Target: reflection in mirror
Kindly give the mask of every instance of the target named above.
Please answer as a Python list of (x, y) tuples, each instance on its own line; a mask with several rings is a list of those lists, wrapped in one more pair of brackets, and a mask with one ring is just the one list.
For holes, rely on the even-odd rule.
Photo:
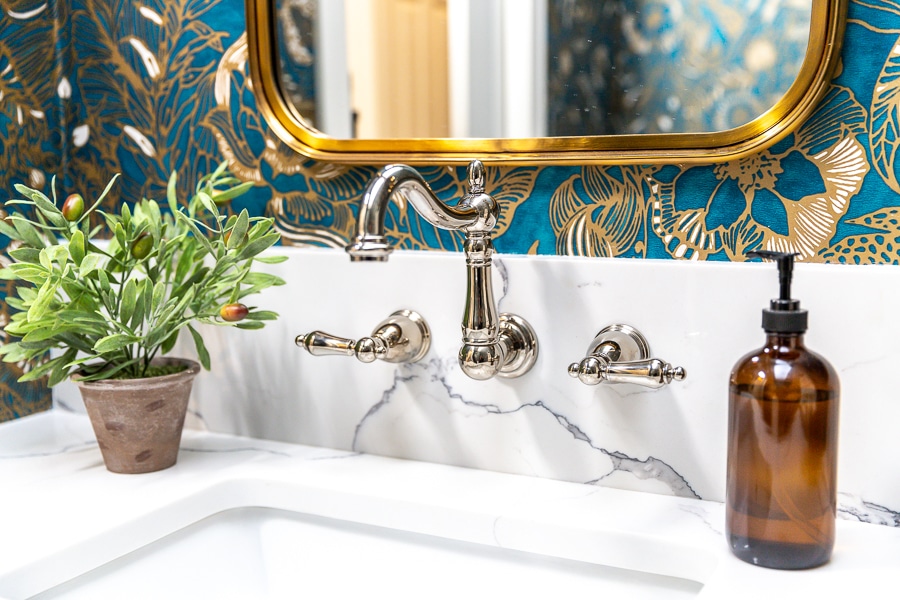
[(779, 101), (799, 74), (809, 41), (812, 0), (392, 0), (275, 0), (281, 84), (294, 112), (310, 127), (337, 139), (447, 138), (521, 138), (623, 134), (713, 132), (736, 128), (754, 120)]

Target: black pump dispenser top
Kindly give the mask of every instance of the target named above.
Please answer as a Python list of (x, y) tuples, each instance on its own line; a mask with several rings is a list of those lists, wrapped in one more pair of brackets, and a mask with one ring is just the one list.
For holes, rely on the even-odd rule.
[(748, 257), (775, 261), (779, 271), (780, 297), (771, 300), (769, 309), (763, 309), (762, 326), (766, 332), (779, 333), (804, 333), (807, 329), (808, 314), (806, 310), (801, 310), (799, 300), (792, 299), (790, 290), (795, 253), (786, 253), (761, 250), (747, 253)]

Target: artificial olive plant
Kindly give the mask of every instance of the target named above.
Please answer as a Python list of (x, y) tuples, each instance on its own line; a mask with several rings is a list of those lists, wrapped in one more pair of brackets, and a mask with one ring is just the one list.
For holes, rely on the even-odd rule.
[[(131, 206), (121, 202), (117, 215), (98, 208), (116, 181), (117, 175), (86, 211), (83, 197), (73, 193), (58, 207), (54, 179), (52, 200), (40, 192), (23, 185), (14, 186), (22, 197), (5, 203), (24, 207), (0, 221), (0, 232), (12, 241), (8, 253), (13, 262), (0, 271), (0, 278), (20, 281), (6, 301), (14, 311), (4, 331), (17, 339), (0, 347), (0, 354), (5, 362), (35, 361), (35, 365), (19, 379), (25, 382), (48, 374), (51, 387), (77, 370), (84, 380), (143, 377), (160, 374), (150, 367), (153, 358), (172, 349), (182, 327), (190, 330), (202, 367), (210, 369), (210, 356), (193, 321), (255, 330), (277, 317), (277, 313), (249, 308), (242, 302), (245, 297), (285, 281), (271, 274), (252, 270), (255, 263), (280, 263), (285, 257), (259, 255), (280, 239), (270, 218), (250, 217), (246, 209), (228, 217), (218, 209), (252, 186), (229, 175), (224, 164), (198, 182), (194, 196), (183, 206), (178, 203), (175, 172), (168, 181), (166, 207), (145, 198)], [(103, 230), (111, 234), (108, 240), (97, 239)], [(50, 350), (58, 350), (48, 359)]]

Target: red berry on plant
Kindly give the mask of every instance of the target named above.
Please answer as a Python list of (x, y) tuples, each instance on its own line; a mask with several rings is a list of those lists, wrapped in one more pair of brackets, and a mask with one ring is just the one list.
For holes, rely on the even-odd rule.
[(63, 216), (67, 221), (72, 222), (79, 220), (84, 212), (84, 201), (82, 196), (76, 193), (68, 196), (65, 201), (61, 210)]
[(239, 303), (231, 303), (223, 306), (220, 310), (220, 315), (223, 320), (230, 322), (236, 322), (244, 319), (249, 314), (249, 310), (246, 305)]

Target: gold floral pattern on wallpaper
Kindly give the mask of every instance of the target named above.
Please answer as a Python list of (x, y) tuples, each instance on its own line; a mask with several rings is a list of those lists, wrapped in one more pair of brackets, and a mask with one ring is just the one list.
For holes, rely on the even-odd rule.
[[(353, 238), (358, 201), (376, 168), (320, 163), (297, 155), (271, 133), (257, 109), (249, 74), (242, 0), (72, 0), (68, 2), (0, 0), (0, 195), (7, 197), (14, 183), (22, 182), (48, 191), (55, 174), (61, 194), (73, 189), (95, 197), (113, 173), (124, 173), (108, 203), (162, 196), (170, 171), (178, 170), (181, 192), (225, 157), (237, 176), (256, 185), (250, 193), (236, 201), (256, 212), (273, 215), (286, 243), (340, 248)], [(503, 252), (591, 256), (743, 261), (748, 250), (763, 248), (795, 251), (807, 262), (900, 263), (900, 38), (900, 0), (851, 0), (841, 70), (813, 116), (792, 134), (771, 148), (744, 159), (716, 165), (524, 167), (488, 168), (488, 190), (502, 205), (496, 245)], [(398, 196), (387, 217), (386, 234), (402, 248), (459, 251), (460, 237), (427, 224)], [(0, 420), (24, 414), (45, 391), (14, 384), (25, 364), (0, 367)], [(465, 170), (457, 167), (429, 167), (421, 170), (439, 197), (453, 203), (465, 192)], [(8, 319), (8, 308), (3, 304), (0, 319)]]
[(219, 3), (202, 0), (143, 0), (139, 3), (99, 1), (71, 2), (70, 23), (73, 55), (72, 80), (76, 95), (66, 105), (66, 126), (70, 134), (67, 173), (72, 188), (93, 191), (102, 189), (113, 173), (125, 174), (106, 202), (135, 201), (143, 197), (161, 197), (171, 171), (177, 168), (182, 197), (199, 177), (211, 171), (220, 160), (211, 132), (202, 127), (202, 121), (213, 105), (216, 60), (222, 53), (229, 34), (206, 24)]
[[(61, 163), (59, 120), (54, 118), (59, 109), (60, 99), (68, 94), (70, 89), (55, 59), (58, 23), (65, 19), (64, 8), (51, 3), (25, 0), (0, 0), (0, 106), (0, 201), (5, 201), (14, 183), (23, 183), (35, 187), (45, 187)], [(27, 362), (0, 365), (0, 422), (49, 408), (50, 402), (46, 384), (42, 381), (20, 384), (15, 380), (32, 366)], [(3, 301), (0, 305), (0, 324), (8, 323), (10, 316), (8, 306)], [(13, 282), (0, 281), (0, 299), (13, 291)], [(8, 258), (0, 255), (0, 266), (4, 266)], [(5, 334), (0, 333), (0, 343), (5, 342)], [(7, 214), (0, 208), (0, 219)]]
[[(606, 168), (587, 166), (571, 176), (554, 191), (550, 200), (550, 222), (557, 241), (556, 250), (558, 254), (604, 257), (616, 257), (631, 249), (643, 252), (643, 243), (639, 239), (647, 219), (646, 186), (651, 170), (639, 167)], [(580, 183), (584, 190), (580, 194), (576, 187)]]
[[(868, 168), (865, 149), (855, 136), (864, 133), (862, 107), (853, 100), (849, 90), (834, 88), (823, 102), (822, 108), (800, 128), (791, 147), (764, 150), (750, 157), (712, 167), (715, 186), (705, 207), (678, 210), (677, 206), (678, 182), (688, 169), (668, 183), (653, 181), (654, 231), (662, 238), (673, 257), (705, 260), (709, 254), (724, 251), (729, 260), (742, 260), (747, 252), (758, 248), (797, 253), (800, 261), (813, 259), (834, 236), (838, 222), (848, 209), (851, 200), (859, 191)], [(707, 226), (710, 208), (716, 205), (720, 194), (727, 196), (724, 201), (741, 208), (727, 222), (711, 227)], [(775, 231), (755, 215), (772, 215), (772, 209), (785, 215), (786, 231)], [(757, 205), (769, 203), (768, 210)]]
[[(172, 168), (178, 168), (182, 182), (190, 182), (224, 156), (238, 177), (256, 183), (257, 206), (275, 217), (286, 243), (341, 247), (352, 239), (358, 200), (375, 171), (374, 167), (324, 165), (297, 155), (271, 133), (256, 108), (248, 74), (246, 33), (221, 15), (243, 6), (236, 0), (123, 1), (91, 0), (71, 3), (69, 19), (74, 50), (72, 68), (75, 93), (65, 105), (65, 126), (69, 135), (68, 177), (74, 187), (97, 190), (113, 171), (126, 173), (120, 199), (159, 194)], [(856, 98), (856, 90), (836, 83), (814, 116), (784, 143), (750, 157), (724, 164), (675, 168), (638, 166), (567, 168), (505, 167), (489, 169), (489, 190), (501, 203), (502, 219), (498, 236), (509, 251), (595, 256), (743, 260), (747, 251), (758, 248), (798, 251), (802, 260), (847, 260), (834, 250), (848, 234), (839, 231), (843, 225), (866, 226), (850, 210), (859, 197), (868, 172), (874, 169), (891, 190), (898, 187), (893, 165), (897, 135), (895, 53), (888, 52), (868, 112)], [(459, 250), (459, 238), (425, 224), (399, 197), (389, 216), (386, 233), (402, 248)], [(441, 199), (454, 202), (464, 191), (464, 169), (432, 166), (421, 170)], [(517, 215), (527, 205), (528, 234), (518, 235)], [(887, 14), (897, 3), (881, 0), (873, 11)], [(867, 20), (868, 31), (879, 30)]]
[(59, 107), (59, 98), (68, 94), (70, 88), (55, 60), (56, 53), (57, 23), (65, 17), (64, 8), (49, 3), (24, 0), (0, 0), (0, 9), (3, 13), (0, 40), (0, 198), (7, 198), (14, 182), (22, 182), (42, 188), (61, 164), (58, 132), (50, 118)]

